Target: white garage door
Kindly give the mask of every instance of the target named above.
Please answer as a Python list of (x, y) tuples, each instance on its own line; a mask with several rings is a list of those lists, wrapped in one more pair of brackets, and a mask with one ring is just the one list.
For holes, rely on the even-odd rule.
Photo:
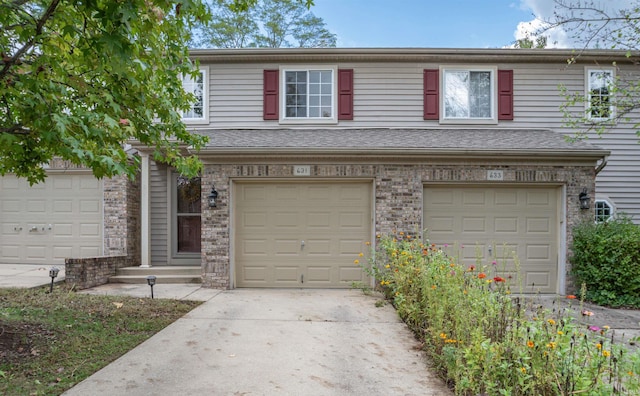
[[(516, 278), (518, 272), (524, 287), (523, 292), (532, 292), (555, 293), (557, 288), (558, 268), (558, 188), (546, 187), (482, 187), (426, 186), (424, 190), (424, 227), (431, 242), (440, 246), (449, 245), (446, 249), (454, 255), (461, 257), (465, 265), (476, 265), (479, 257), (482, 265), (488, 265), (487, 274)], [(521, 263), (519, 272), (513, 258), (514, 253)]]
[(354, 262), (371, 236), (372, 208), (371, 199), (371, 183), (352, 182), (338, 183), (319, 182), (301, 183), (244, 183), (235, 184), (235, 229), (234, 233), (235, 245), (236, 287), (350, 288), (353, 282), (366, 281), (366, 276)]
[(2, 237), (0, 245), (0, 263), (57, 264), (63, 264), (65, 258), (76, 258), (102, 255), (103, 215), (102, 202), (103, 196), (102, 183), (89, 174), (68, 173), (62, 174), (51, 173), (44, 182), (30, 187), (26, 180), (10, 176), (0, 177), (0, 230)]

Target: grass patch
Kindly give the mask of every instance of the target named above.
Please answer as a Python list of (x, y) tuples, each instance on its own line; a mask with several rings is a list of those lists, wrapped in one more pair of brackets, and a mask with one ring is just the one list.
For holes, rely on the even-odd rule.
[(64, 287), (56, 287), (50, 295), (47, 288), (37, 289), (0, 289), (0, 395), (59, 395), (144, 341), (200, 304), (202, 302), (111, 296), (100, 296), (79, 294)]

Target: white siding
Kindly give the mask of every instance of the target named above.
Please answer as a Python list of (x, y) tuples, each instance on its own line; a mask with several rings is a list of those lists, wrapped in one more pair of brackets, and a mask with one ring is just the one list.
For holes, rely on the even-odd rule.
[[(423, 69), (438, 68), (440, 64), (412, 62), (352, 62), (346, 63), (327, 63), (338, 67), (354, 69), (354, 120), (341, 121), (333, 125), (322, 125), (321, 128), (535, 128), (554, 129), (561, 133), (572, 134), (571, 130), (564, 127), (563, 115), (560, 108), (564, 101), (559, 88), (561, 83), (571, 92), (583, 93), (585, 67), (581, 64), (568, 66), (561, 62), (552, 64), (502, 63), (484, 65), (514, 70), (514, 121), (500, 121), (497, 125), (442, 125), (437, 121), (424, 121), (423, 116)], [(210, 124), (199, 128), (241, 128), (274, 129), (283, 127), (276, 121), (264, 121), (262, 117), (263, 81), (263, 69), (279, 69), (279, 63), (210, 64)], [(590, 142), (612, 151), (608, 164), (597, 178), (597, 194), (606, 196), (615, 204), (617, 209), (634, 216), (636, 222), (640, 223), (640, 178), (640, 145), (632, 125), (640, 120), (639, 114), (634, 114), (629, 122), (598, 138), (592, 136)], [(632, 66), (626, 66), (615, 73), (624, 75), (634, 70)], [(584, 105), (579, 105), (572, 109), (577, 114), (584, 111)], [(296, 125), (295, 128), (318, 128), (318, 125)]]

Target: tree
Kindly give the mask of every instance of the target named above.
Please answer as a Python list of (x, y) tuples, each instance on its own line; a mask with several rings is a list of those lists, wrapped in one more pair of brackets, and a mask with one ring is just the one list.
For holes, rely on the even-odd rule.
[(524, 38), (516, 40), (514, 47), (524, 49), (542, 49), (547, 47), (547, 36), (539, 36), (534, 39), (528, 36)]
[(299, 0), (261, 0), (241, 10), (234, 6), (234, 0), (213, 0), (212, 9), (212, 22), (207, 26), (201, 26), (201, 39), (197, 44), (203, 47), (226, 48), (261, 47), (275, 48), (284, 47), (336, 47), (336, 35), (330, 32), (322, 19), (314, 15), (309, 9), (312, 3)]
[[(562, 29), (570, 34), (575, 43), (583, 49), (592, 48), (603, 48), (625, 50), (627, 58), (635, 57), (640, 43), (640, 0), (619, 2), (621, 1), (601, 2), (578, 0), (555, 0), (555, 9), (553, 17), (544, 21), (544, 26), (537, 34), (543, 34), (554, 29)], [(591, 131), (601, 134), (620, 121), (628, 121), (631, 112), (640, 109), (640, 81), (637, 77), (637, 73), (627, 73), (617, 72), (614, 78), (609, 78), (601, 84), (596, 84), (597, 88), (586, 94), (572, 93), (563, 88), (562, 93), (566, 100), (561, 109), (569, 126), (579, 131), (576, 135), (577, 139), (584, 137)], [(575, 105), (589, 103), (585, 112), (577, 116), (571, 110)], [(568, 60), (569, 64), (575, 63), (583, 51), (577, 51), (575, 57)], [(610, 115), (609, 108), (615, 108), (615, 112)], [(615, 62), (607, 66), (618, 67)], [(636, 123), (635, 128), (640, 126)], [(640, 135), (640, 131), (635, 133)], [(584, 128), (585, 123), (588, 127)]]
[(32, 183), (43, 180), (46, 175), (42, 165), (57, 157), (91, 168), (96, 177), (110, 176), (123, 173), (133, 175), (138, 167), (125, 152), (125, 142), (137, 141), (153, 148), (154, 158), (167, 162), (185, 174), (196, 174), (201, 166), (195, 157), (181, 155), (181, 146), (201, 147), (206, 141), (203, 137), (188, 133), (181, 119), (181, 111), (189, 108), (192, 98), (182, 90), (181, 76), (195, 72), (196, 66), (189, 60), (186, 44), (193, 24), (207, 17), (206, 8), (199, 1), (179, 0), (78, 1), (42, 0), (0, 0), (0, 174), (13, 173), (19, 177), (25, 177)]

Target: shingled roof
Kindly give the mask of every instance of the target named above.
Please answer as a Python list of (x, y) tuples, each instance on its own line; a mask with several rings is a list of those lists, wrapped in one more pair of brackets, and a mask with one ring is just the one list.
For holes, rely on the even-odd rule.
[(603, 157), (609, 152), (584, 141), (569, 142), (563, 135), (550, 130), (534, 129), (391, 129), (381, 128), (379, 129), (233, 129), (200, 130), (196, 132), (209, 137), (209, 142), (203, 151), (211, 153), (236, 152), (256, 153), (261, 152), (275, 153), (312, 152), (376, 153), (393, 152), (446, 154), (459, 152), (486, 154), (499, 152), (504, 154), (535, 153), (550, 155), (571, 155)]

